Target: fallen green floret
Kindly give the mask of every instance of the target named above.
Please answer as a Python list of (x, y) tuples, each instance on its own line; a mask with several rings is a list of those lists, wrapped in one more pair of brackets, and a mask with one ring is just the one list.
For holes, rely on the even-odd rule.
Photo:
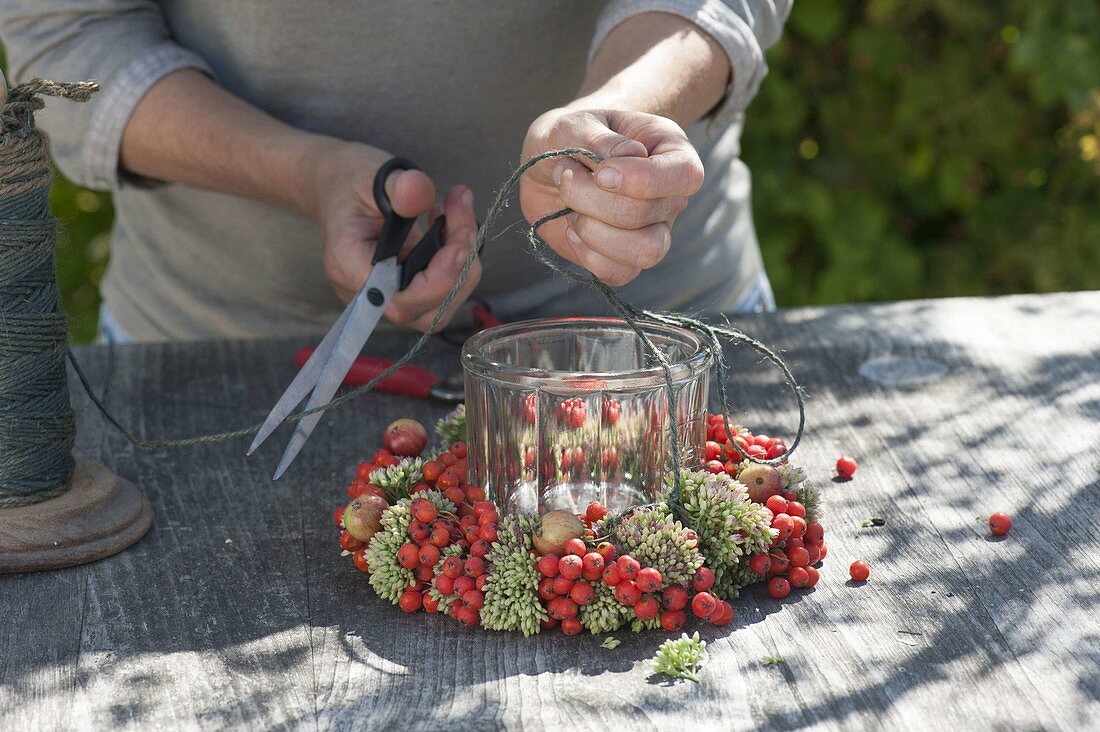
[(620, 640), (613, 637), (608, 637), (601, 643), (601, 647), (605, 649), (612, 650), (616, 648), (621, 644)]
[(705, 641), (701, 640), (697, 630), (691, 637), (685, 633), (678, 639), (671, 639), (666, 641), (659, 647), (656, 655), (653, 660), (653, 668), (655, 673), (677, 678), (687, 679), (695, 682), (699, 681), (698, 672), (707, 658)]

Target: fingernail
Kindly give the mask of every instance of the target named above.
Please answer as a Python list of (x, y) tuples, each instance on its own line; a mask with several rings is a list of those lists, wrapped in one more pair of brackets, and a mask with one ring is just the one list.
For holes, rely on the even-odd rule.
[(622, 185), (622, 174), (617, 169), (610, 167), (604, 167), (596, 174), (596, 181), (599, 186), (607, 190), (616, 190)]
[(579, 246), (582, 244), (582, 240), (580, 238), (573, 229), (572, 227), (567, 227), (565, 232), (568, 240), (575, 246)]
[(560, 185), (562, 176), (564, 171), (564, 165), (555, 165), (552, 175), (552, 178), (555, 185)]
[(465, 207), (472, 207), (473, 203), (473, 192), (468, 188), (463, 191), (461, 198), (462, 202)]

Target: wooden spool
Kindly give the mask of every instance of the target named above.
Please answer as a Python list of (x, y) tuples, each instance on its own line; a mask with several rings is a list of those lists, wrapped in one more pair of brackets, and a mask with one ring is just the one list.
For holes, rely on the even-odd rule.
[(52, 499), (20, 507), (0, 509), (0, 573), (50, 570), (82, 564), (113, 555), (136, 543), (150, 528), (152, 517), (151, 505), (133, 484), (96, 462), (78, 461), (68, 491)]
[[(100, 463), (78, 461), (66, 492), (53, 498), (29, 505), (0, 509), (0, 573), (25, 572), (57, 569), (87, 563), (113, 555), (136, 543), (150, 528), (152, 517), (151, 505), (132, 483), (119, 477)], [(0, 106), (7, 101), (7, 86), (4, 75), (0, 72)]]

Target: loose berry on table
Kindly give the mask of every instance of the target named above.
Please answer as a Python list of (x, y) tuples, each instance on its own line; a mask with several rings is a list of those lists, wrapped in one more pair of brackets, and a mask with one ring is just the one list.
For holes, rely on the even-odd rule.
[(990, 516), (989, 521), (990, 533), (994, 536), (1003, 536), (1010, 532), (1012, 524), (1012, 519), (1006, 514), (1002, 512), (996, 512)]
[(851, 478), (857, 470), (858, 465), (855, 459), (849, 456), (843, 456), (837, 460), (836, 467), (836, 472), (839, 477), (846, 480)]
[(869, 566), (864, 561), (858, 560), (853, 562), (849, 569), (852, 580), (859, 582), (865, 582), (869, 577)]

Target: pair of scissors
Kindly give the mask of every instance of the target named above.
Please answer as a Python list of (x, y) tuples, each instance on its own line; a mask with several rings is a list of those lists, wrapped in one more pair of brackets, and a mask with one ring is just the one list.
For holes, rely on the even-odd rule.
[[(394, 171), (419, 169), (410, 160), (394, 157), (378, 170), (373, 182), (374, 199), (383, 216), (383, 226), (372, 260), (373, 267), (370, 276), (314, 351), (267, 417), (247, 453), (251, 455), (309, 394), (306, 412), (329, 403), (379, 322), (392, 296), (406, 288), (416, 274), (423, 271), (444, 242), (445, 217), (441, 215), (407, 257), (399, 264), (397, 257), (416, 220), (394, 213), (385, 190), (386, 177)], [(324, 412), (319, 410), (300, 419), (272, 479), (280, 478), (305, 444)]]

